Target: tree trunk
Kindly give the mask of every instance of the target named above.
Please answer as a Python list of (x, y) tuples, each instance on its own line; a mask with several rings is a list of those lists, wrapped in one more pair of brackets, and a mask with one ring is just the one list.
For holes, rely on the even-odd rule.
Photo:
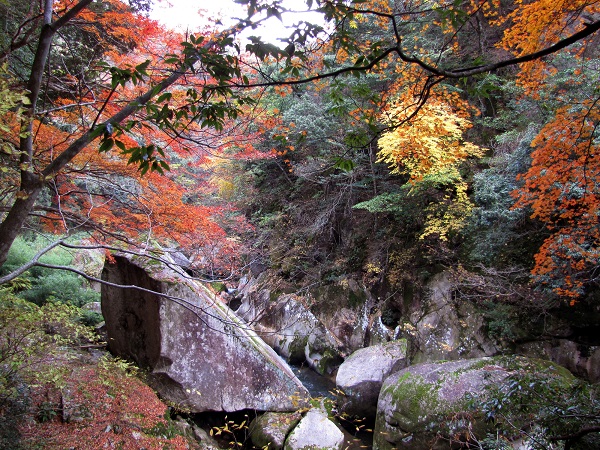
[(18, 196), (5, 219), (0, 225), (0, 267), (5, 263), (12, 244), (20, 232), (31, 211), (40, 192), (41, 192), (42, 185), (28, 189), (22, 184)]

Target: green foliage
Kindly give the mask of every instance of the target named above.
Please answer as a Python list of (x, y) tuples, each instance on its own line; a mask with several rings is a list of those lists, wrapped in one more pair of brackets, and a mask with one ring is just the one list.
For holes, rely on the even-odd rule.
[(518, 337), (518, 314), (520, 310), (511, 305), (492, 301), (488, 301), (483, 304), (485, 318), (487, 319), (488, 333), (490, 337), (502, 340), (513, 341)]
[(18, 449), (20, 435), (18, 431), (21, 416), (26, 412), (30, 404), (29, 387), (25, 381), (21, 372), (28, 359), (19, 354), (23, 346), (27, 346), (28, 342), (20, 343), (19, 339), (25, 340), (32, 331), (30, 327), (14, 327), (20, 315), (12, 308), (21, 308), (25, 314), (32, 307), (11, 295), (6, 289), (0, 289), (0, 448), (7, 448)]
[[(512, 194), (522, 183), (517, 181), (518, 175), (525, 172), (529, 166), (531, 149), (529, 144), (537, 132), (535, 127), (531, 127), (521, 134), (507, 133), (496, 138), (497, 148), (501, 151), (488, 162), (490, 167), (474, 175), (472, 195), (475, 205), (465, 233), (468, 238), (470, 246), (470, 257), (472, 261), (486, 264), (490, 261), (495, 261), (495, 267), (524, 266), (531, 264), (533, 254), (539, 247), (542, 237), (538, 231), (536, 236), (535, 225), (529, 218), (531, 211), (523, 208), (513, 208), (514, 200)], [(527, 245), (524, 245), (523, 235), (527, 235)]]
[(55, 302), (75, 305), (80, 306), (98, 298), (97, 294), (90, 290), (83, 290), (81, 280), (69, 273), (57, 271), (49, 272), (44, 271), (36, 278), (32, 279), (32, 287), (19, 293), (19, 296), (27, 300), (40, 305), (50, 302)]
[(405, 201), (408, 197), (406, 188), (401, 191), (396, 193), (388, 192), (381, 194), (369, 200), (358, 203), (352, 207), (356, 209), (363, 209), (373, 213), (393, 213), (401, 216), (405, 208)]
[(212, 284), (211, 282), (211, 287), (218, 293), (225, 292), (227, 291), (227, 287), (226, 287), (225, 283), (221, 282), (213, 282)]
[[(517, 436), (522, 431), (514, 427), (520, 417), (533, 417), (532, 429), (523, 434), (533, 449), (555, 448), (558, 442), (564, 441), (567, 448), (582, 450), (597, 447), (600, 439), (596, 430), (600, 427), (600, 393), (597, 386), (591, 385), (579, 380), (570, 380), (554, 369), (541, 367), (536, 372), (516, 371), (500, 386), (493, 390), (492, 395), (482, 402), (474, 402), (484, 413), (488, 421), (493, 422), (501, 436)], [(585, 430), (590, 430), (590, 433), (577, 434)]]
[(160, 437), (164, 439), (171, 439), (177, 436), (181, 435), (181, 431), (177, 427), (174, 421), (172, 421), (167, 413), (166, 413), (163, 421), (157, 422), (153, 427), (144, 429), (145, 433), (151, 436)]
[[(16, 290), (19, 297), (40, 305), (50, 302), (67, 304), (79, 307), (90, 302), (99, 301), (99, 294), (86, 286), (86, 281), (79, 276), (73, 273), (40, 267), (34, 267), (20, 277), (20, 283), (26, 283)], [(41, 239), (28, 240), (21, 237), (16, 239), (9, 253), (7, 261), (0, 270), (0, 274), (9, 273), (31, 260), (44, 244)], [(41, 259), (43, 263), (60, 266), (71, 266), (74, 255), (63, 249), (54, 249)]]
[(55, 302), (73, 305), (79, 307), (91, 302), (99, 301), (99, 293), (83, 287), (84, 281), (79, 277), (71, 273), (62, 271), (52, 271), (48, 270), (42, 272), (39, 277), (33, 280), (31, 289), (23, 291), (19, 294), (22, 298), (40, 305), (50, 302)]
[(124, 376), (136, 376), (139, 374), (139, 370), (137, 366), (130, 362), (124, 359), (106, 354), (101, 357), (98, 363), (98, 367), (104, 371), (108, 374), (118, 373)]
[(81, 309), (81, 313), (78, 319), (79, 322), (86, 326), (92, 327), (97, 325), (104, 321), (103, 316), (99, 313), (89, 310), (85, 309)]
[(52, 402), (42, 402), (39, 407), (37, 418), (39, 422), (47, 422), (53, 420), (57, 416), (57, 412), (56, 407)]
[[(5, 63), (0, 66), (0, 131), (4, 134), (9, 132), (10, 126), (5, 122), (5, 118), (9, 112), (13, 111), (20, 105), (26, 105), (30, 103), (25, 93), (14, 89), (12, 85), (13, 81), (8, 69), (8, 65)], [(2, 146), (0, 149), (4, 152), (10, 154), (13, 150), (9, 144), (2, 139)], [(17, 117), (20, 113), (20, 109), (17, 109)]]
[(354, 209), (364, 209), (372, 213), (392, 213), (396, 220), (406, 223), (411, 223), (415, 230), (419, 229), (419, 238), (424, 239), (430, 236), (434, 236), (441, 241), (445, 241), (456, 236), (471, 213), (472, 205), (467, 195), (467, 185), (456, 170), (445, 170), (440, 172), (430, 174), (417, 182), (404, 184), (398, 192), (386, 192), (366, 201), (354, 205)]
[(21, 299), (6, 288), (1, 288), (0, 293), (0, 411), (2, 405), (15, 400), (22, 396), (22, 380), (26, 377), (57, 378), (49, 372), (44, 372), (41, 368), (45, 363), (50, 361), (60, 346), (70, 345), (84, 341), (92, 341), (96, 339), (91, 330), (77, 322), (80, 311), (74, 306), (49, 303), (41, 307)]
[[(64, 369), (64, 347), (97, 340), (96, 336), (86, 327), (78, 323), (79, 309), (73, 306), (49, 303), (41, 307), (18, 298), (7, 286), (0, 288), (0, 448), (20, 449), (18, 427), (23, 417), (31, 407), (30, 392), (33, 386), (49, 383), (59, 386), (64, 386), (66, 373)], [(36, 416), (40, 422), (53, 420), (57, 413), (57, 407), (54, 403), (47, 401), (40, 404)]]

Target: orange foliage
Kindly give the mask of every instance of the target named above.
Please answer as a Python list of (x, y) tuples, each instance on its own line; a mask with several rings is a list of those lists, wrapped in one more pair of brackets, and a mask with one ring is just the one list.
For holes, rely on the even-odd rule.
[[(253, 136), (237, 123), (226, 124), (222, 132), (203, 128), (193, 118), (193, 110), (182, 134), (166, 127), (160, 128), (147, 119), (154, 111), (142, 109), (131, 117), (141, 124), (126, 132), (116, 131), (113, 137), (123, 147), (128, 149), (151, 143), (165, 150), (164, 162), (179, 169), (164, 176), (149, 172), (142, 178), (135, 165), (127, 165), (129, 155), (123, 154), (117, 146), (108, 152), (99, 152), (99, 142), (94, 142), (77, 155), (55, 178), (47, 180), (52, 198), (38, 209), (48, 229), (58, 232), (92, 231), (97, 240), (136, 242), (143, 246), (157, 241), (164, 246), (176, 246), (198, 253), (207, 245), (213, 262), (218, 251), (229, 264), (239, 247), (238, 243), (228, 238), (222, 224), (243, 230), (245, 225), (238, 220), (223, 221), (222, 207), (202, 206), (190, 200), (208, 186), (207, 170), (200, 168), (209, 155), (221, 155), (235, 147), (238, 159), (265, 157), (252, 146)], [(134, 13), (123, 3), (117, 0), (108, 0), (83, 10), (71, 23), (97, 42), (97, 47), (102, 49), (100, 60), (120, 68), (133, 67), (149, 59), (148, 78), (141, 82), (113, 87), (107, 67), (100, 67), (93, 83), (86, 79), (87, 90), (81, 91), (61, 92), (62, 97), (56, 97), (45, 119), (34, 123), (34, 171), (39, 173), (93, 124), (101, 123), (157, 81), (164, 77), (171, 65), (164, 61), (165, 55), (178, 52), (185, 36), (160, 28), (156, 22)], [(200, 91), (213, 80), (201, 73), (197, 75), (189, 74), (172, 87), (169, 107), (174, 113), (181, 109), (190, 111), (188, 89), (193, 86)], [(59, 16), (75, 4), (75, 0), (63, 0), (55, 3), (55, 13)], [(68, 74), (63, 77), (65, 86), (74, 86), (80, 81)], [(17, 141), (18, 125), (14, 125), (13, 141)], [(219, 102), (219, 94), (210, 97)], [(17, 157), (11, 162), (18, 167)]]
[(65, 232), (79, 229), (96, 230), (108, 238), (123, 237), (145, 244), (157, 241), (167, 246), (174, 245), (189, 250), (213, 241), (222, 242), (226, 237), (225, 231), (215, 222), (219, 211), (214, 208), (191, 203), (185, 200), (202, 181), (197, 179), (192, 172), (188, 172), (188, 179), (181, 179), (185, 172), (163, 176), (153, 172), (140, 177), (135, 167), (127, 164), (126, 158), (117, 153), (99, 154), (96, 146), (91, 146), (75, 158), (65, 173), (55, 178), (52, 183), (54, 194), (51, 209), (44, 218), (56, 231)]
[(599, 99), (586, 101), (579, 105), (565, 106), (558, 110), (553, 120), (544, 127), (532, 144), (535, 149), (532, 155), (532, 166), (524, 176), (525, 186), (517, 192), (517, 207), (530, 206), (533, 210), (533, 217), (543, 222), (552, 233), (545, 241), (535, 258), (533, 273), (546, 283), (554, 286), (554, 290), (561, 295), (577, 299), (584, 291), (585, 285), (598, 269), (600, 258), (600, 163), (597, 132), (600, 122), (600, 108)]
[[(512, 13), (498, 21), (499, 25), (505, 27), (504, 36), (499, 46), (520, 56), (538, 51), (558, 42), (559, 40), (584, 28), (587, 21), (592, 17), (600, 13), (600, 1), (578, 0), (538, 0), (530, 2), (516, 1), (517, 7)], [(529, 93), (535, 96), (536, 92), (552, 70), (544, 60), (537, 60), (522, 64), (519, 78), (522, 85), (527, 88)], [(579, 52), (579, 46), (573, 46), (571, 52)]]
[[(588, 283), (594, 280), (600, 258), (600, 229), (598, 222), (600, 211), (600, 169), (597, 132), (600, 121), (598, 99), (588, 97), (583, 100), (574, 98), (574, 90), (583, 91), (586, 85), (593, 82), (596, 75), (582, 74), (582, 68), (588, 69), (584, 59), (591, 56), (587, 42), (583, 41), (563, 50), (571, 56), (570, 62), (580, 68), (572, 70), (572, 76), (553, 88), (552, 77), (560, 70), (568, 70), (564, 63), (560, 66), (551, 57), (521, 64), (518, 80), (527, 95), (539, 100), (544, 92), (560, 105), (554, 113), (554, 117), (546, 124), (531, 144), (533, 148), (531, 168), (522, 177), (525, 186), (512, 194), (516, 197), (515, 207), (532, 207), (532, 216), (545, 224), (550, 233), (536, 255), (533, 275), (560, 295), (575, 300), (583, 294)], [(518, 0), (512, 12), (504, 17), (498, 15), (495, 24), (505, 28), (503, 40), (497, 45), (519, 56), (539, 51), (584, 28), (589, 20), (600, 12), (600, 2), (579, 0), (539, 0), (528, 2)]]

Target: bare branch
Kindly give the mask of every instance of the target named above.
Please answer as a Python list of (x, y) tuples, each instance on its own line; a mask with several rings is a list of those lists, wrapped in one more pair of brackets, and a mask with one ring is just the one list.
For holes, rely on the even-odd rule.
[(51, 250), (58, 246), (63, 244), (64, 240), (60, 238), (60, 240), (54, 242), (42, 249), (28, 262), (19, 268), (12, 272), (4, 276), (0, 277), (0, 285), (8, 282), (13, 280), (31, 268), (40, 264), (39, 261), (42, 256)]

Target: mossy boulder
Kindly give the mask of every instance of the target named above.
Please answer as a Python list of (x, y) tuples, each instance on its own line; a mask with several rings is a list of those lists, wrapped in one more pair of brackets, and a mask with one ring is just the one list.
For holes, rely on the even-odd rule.
[(275, 349), (287, 359), (288, 363), (295, 365), (299, 365), (305, 362), (306, 359), (305, 350), (308, 344), (309, 336), (296, 331), (293, 336), (285, 336), (280, 339)]
[[(385, 450), (396, 448), (409, 448), (413, 450), (460, 448), (467, 441), (484, 439), (488, 433), (498, 431), (499, 424), (494, 412), (499, 405), (504, 414), (509, 411), (511, 427), (507, 427), (506, 439), (516, 438), (518, 429), (528, 423), (531, 415), (536, 415), (536, 411), (524, 411), (521, 404), (523, 397), (511, 393), (522, 386), (543, 385), (551, 380), (557, 390), (566, 389), (576, 381), (566, 369), (548, 361), (516, 357), (506, 357), (502, 356), (444, 362), (418, 364), (399, 371), (386, 379), (380, 392), (375, 430), (374, 449)], [(511, 428), (514, 435), (510, 435)]]

